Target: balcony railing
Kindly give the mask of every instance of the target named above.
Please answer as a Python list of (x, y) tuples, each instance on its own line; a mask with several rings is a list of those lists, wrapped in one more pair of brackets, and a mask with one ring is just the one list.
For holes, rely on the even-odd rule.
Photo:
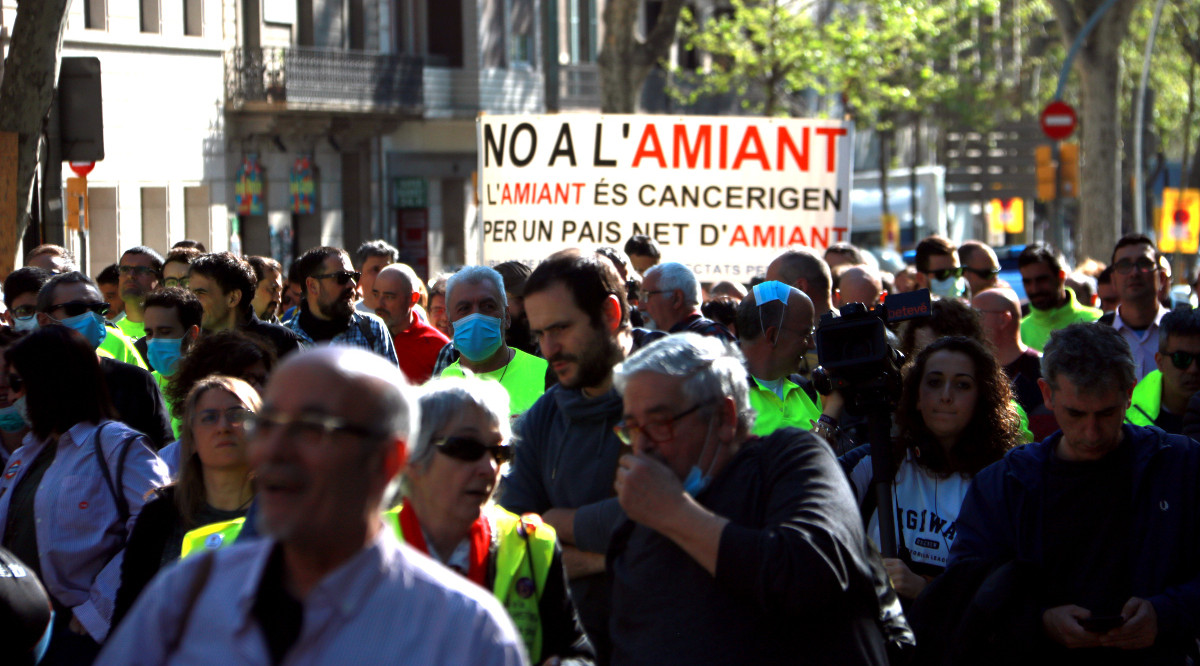
[(308, 47), (238, 47), (226, 54), (226, 97), (230, 109), (245, 110), (257, 107), (305, 110), (331, 110), (421, 113), (424, 103), (422, 59), (417, 57)]

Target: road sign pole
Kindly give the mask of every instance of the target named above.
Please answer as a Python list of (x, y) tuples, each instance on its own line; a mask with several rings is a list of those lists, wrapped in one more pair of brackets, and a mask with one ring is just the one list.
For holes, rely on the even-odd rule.
[(1055, 167), (1055, 195), (1051, 206), (1054, 244), (1057, 251), (1062, 254), (1066, 255), (1066, 235), (1063, 221), (1062, 188), (1061, 141), (1053, 141), (1052, 146), (1052, 157)]

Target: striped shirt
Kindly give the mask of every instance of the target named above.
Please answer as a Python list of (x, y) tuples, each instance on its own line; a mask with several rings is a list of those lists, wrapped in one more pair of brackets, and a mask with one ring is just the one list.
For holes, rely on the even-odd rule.
[[(89, 423), (79, 423), (59, 437), (56, 456), (35, 493), (34, 512), (43, 583), (50, 594), (61, 604), (71, 609), (75, 617), (98, 643), (108, 634), (113, 606), (120, 581), (120, 568), (124, 553), (124, 537), (118, 527), (118, 510), (95, 457), (93, 437), (99, 426)], [(128, 534), (150, 491), (169, 482), (166, 466), (140, 439), (130, 445), (121, 476), (124, 496), (130, 511), (124, 534)], [(12, 492), (47, 443), (30, 433), (25, 438), (22, 446), (11, 455), (0, 481), (0, 541), (6, 526)], [(103, 430), (100, 444), (112, 479), (117, 480), (117, 463), (119, 443), (135, 432), (123, 423), (113, 422)]]
[[(381, 527), (374, 541), (321, 580), (304, 598), (302, 631), (283, 661), (291, 666), (327, 664), (393, 664), (507, 666), (527, 663), (522, 641), (501, 605), (488, 591), (401, 544), (391, 530)], [(253, 613), (264, 570), (277, 543), (272, 539), (260, 539), (188, 559), (160, 574), (147, 588), (100, 655), (96, 665), (185, 664), (272, 664), (269, 648)], [(207, 568), (208, 579), (188, 604), (190, 586)]]
[[(341, 345), (362, 348), (380, 355), (389, 360), (395, 365), (399, 365), (393, 339), (382, 319), (372, 313), (352, 312), (349, 324), (345, 330), (331, 339), (327, 344), (334, 345)], [(297, 334), (300, 338), (303, 346), (311, 347), (317, 344), (307, 332), (302, 328), (300, 315), (298, 314), (283, 325)]]

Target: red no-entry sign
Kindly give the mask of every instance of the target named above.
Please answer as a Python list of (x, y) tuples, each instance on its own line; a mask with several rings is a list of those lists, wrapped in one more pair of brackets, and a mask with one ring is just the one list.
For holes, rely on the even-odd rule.
[(1075, 131), (1077, 119), (1075, 110), (1068, 104), (1060, 100), (1056, 100), (1047, 105), (1040, 117), (1041, 127), (1045, 135), (1052, 140), (1060, 141), (1070, 136)]

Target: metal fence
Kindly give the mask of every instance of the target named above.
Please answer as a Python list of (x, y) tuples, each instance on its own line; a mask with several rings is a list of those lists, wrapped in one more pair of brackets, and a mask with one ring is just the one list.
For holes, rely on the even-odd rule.
[(423, 64), (419, 57), (306, 47), (237, 47), (226, 55), (226, 97), (230, 108), (241, 109), (252, 103), (286, 103), (288, 107), (324, 109), (354, 109), (374, 111), (400, 111), (421, 112), (424, 103)]

